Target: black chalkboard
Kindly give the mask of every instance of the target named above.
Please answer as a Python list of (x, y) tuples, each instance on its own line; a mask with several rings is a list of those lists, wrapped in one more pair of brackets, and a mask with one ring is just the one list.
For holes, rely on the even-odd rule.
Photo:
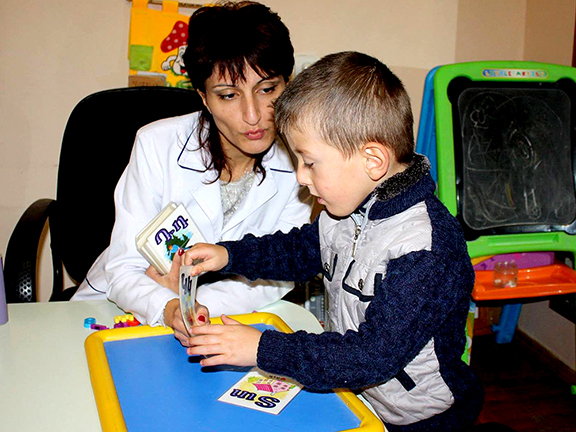
[(576, 198), (574, 178), (571, 95), (561, 88), (536, 86), (530, 87), (499, 87), (493, 86), (482, 86), (460, 87), (457, 95), (452, 97), (455, 132), (454, 136), (457, 179), (459, 217), (466, 231), (480, 234), (504, 232), (565, 231), (576, 220)]

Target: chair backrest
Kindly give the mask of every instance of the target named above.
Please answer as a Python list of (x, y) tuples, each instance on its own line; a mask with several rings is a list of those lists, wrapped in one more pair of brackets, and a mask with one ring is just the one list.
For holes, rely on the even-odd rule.
[(80, 283), (95, 260), (108, 245), (115, 218), (113, 193), (116, 185), (129, 160), (136, 133), (142, 126), (160, 119), (181, 115), (200, 110), (202, 106), (201, 98), (195, 91), (165, 87), (133, 87), (102, 91), (88, 96), (78, 103), (70, 115), (63, 137), (59, 163), (55, 208), (51, 212), (50, 219), (51, 245), (53, 251), (62, 261), (67, 272), (74, 281)]

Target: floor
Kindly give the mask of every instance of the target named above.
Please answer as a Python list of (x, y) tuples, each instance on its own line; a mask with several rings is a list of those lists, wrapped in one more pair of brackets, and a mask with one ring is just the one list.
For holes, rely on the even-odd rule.
[(571, 386), (576, 384), (562, 381), (548, 366), (531, 356), (526, 347), (515, 339), (509, 344), (495, 344), (493, 334), (478, 336), (474, 336), (472, 348), (472, 357), (471, 366), (483, 382), (486, 394), (484, 407), (479, 419), (479, 424), (493, 422), (502, 424), (518, 432), (576, 432), (576, 395), (571, 394)]

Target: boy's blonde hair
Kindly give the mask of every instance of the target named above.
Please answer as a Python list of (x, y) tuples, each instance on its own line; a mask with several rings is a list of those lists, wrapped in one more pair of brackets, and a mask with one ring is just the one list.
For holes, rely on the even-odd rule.
[(319, 139), (341, 151), (347, 157), (351, 157), (364, 143), (377, 142), (386, 145), (393, 151), (398, 162), (403, 163), (410, 163), (414, 153), (413, 118), (409, 98), (401, 81), (382, 63), (373, 57), (357, 52), (342, 52), (326, 56), (303, 71), (290, 83), (275, 104), (275, 120), (278, 131), (282, 134), (289, 134), (291, 129), (316, 133)]

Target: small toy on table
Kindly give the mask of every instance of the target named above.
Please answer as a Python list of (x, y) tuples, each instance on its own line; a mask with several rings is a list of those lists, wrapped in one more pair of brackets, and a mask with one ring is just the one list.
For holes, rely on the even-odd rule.
[[(141, 323), (131, 314), (125, 314), (123, 315), (119, 315), (114, 318), (114, 324), (113, 328), (118, 328), (139, 326)], [(95, 330), (106, 330), (110, 327), (100, 324), (96, 323), (96, 319), (93, 317), (89, 317), (84, 319), (84, 327)]]
[(84, 323), (84, 327), (86, 328), (90, 328), (91, 324), (95, 324), (96, 322), (95, 318), (91, 317), (87, 317), (89, 318), (85, 318)]
[(140, 322), (131, 314), (123, 314), (125, 315), (120, 315), (115, 317), (114, 320), (114, 328), (131, 327), (140, 325)]

